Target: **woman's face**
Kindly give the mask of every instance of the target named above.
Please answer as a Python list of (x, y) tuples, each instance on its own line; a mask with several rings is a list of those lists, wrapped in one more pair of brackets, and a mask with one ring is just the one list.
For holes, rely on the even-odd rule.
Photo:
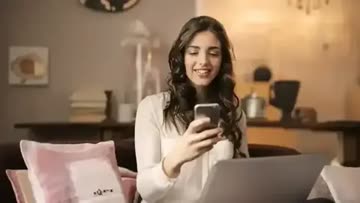
[(208, 86), (214, 79), (217, 75), (220, 69), (222, 59), (221, 46), (220, 42), (217, 38), (212, 32), (208, 31), (204, 31), (196, 34), (186, 48), (184, 58), (185, 62), (186, 74), (188, 78), (192, 84), (195, 88), (203, 88)]

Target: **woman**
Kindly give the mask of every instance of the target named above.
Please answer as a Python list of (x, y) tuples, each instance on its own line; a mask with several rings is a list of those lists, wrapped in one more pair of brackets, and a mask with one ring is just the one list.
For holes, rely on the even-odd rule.
[[(200, 195), (210, 169), (219, 160), (235, 158), (249, 157), (246, 134), (246, 125), (245, 116), (240, 109), (239, 101), (234, 92), (234, 86), (231, 47), (226, 33), (221, 23), (211, 17), (201, 16), (191, 19), (184, 25), (170, 51), (169, 56), (169, 64), (171, 73), (168, 91), (160, 94), (146, 97), (138, 106), (135, 128), (135, 145), (138, 171), (137, 182), (137, 189), (143, 199), (143, 203), (172, 203), (176, 202), (187, 203), (196, 202)], [(221, 108), (221, 127), (209, 129), (210, 119), (206, 118), (194, 120), (193, 107), (199, 103), (218, 103)], [(307, 201), (315, 203), (327, 203), (332, 201), (322, 198)]]
[[(198, 199), (211, 167), (219, 160), (248, 156), (247, 142), (245, 134), (246, 123), (244, 115), (239, 109), (239, 101), (234, 92), (234, 86), (231, 47), (226, 33), (221, 23), (211, 17), (202, 16), (191, 19), (184, 25), (170, 51), (169, 56), (169, 64), (171, 72), (168, 91), (163, 93), (146, 97), (138, 106), (135, 130), (135, 145), (138, 171), (137, 182), (137, 188), (144, 202), (164, 202), (168, 203), (177, 202), (194, 202)], [(209, 129), (205, 128), (211, 123), (209, 118), (193, 120), (194, 116), (193, 109), (196, 103), (218, 103), (221, 108), (221, 127)]]

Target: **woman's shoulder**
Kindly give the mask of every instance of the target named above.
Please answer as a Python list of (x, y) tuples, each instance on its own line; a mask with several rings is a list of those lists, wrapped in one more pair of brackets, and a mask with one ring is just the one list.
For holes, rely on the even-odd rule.
[(170, 97), (170, 94), (167, 92), (162, 92), (155, 94), (146, 96), (141, 102), (140, 105), (143, 106), (149, 107), (152, 106), (154, 108), (158, 108), (163, 109), (167, 103)]

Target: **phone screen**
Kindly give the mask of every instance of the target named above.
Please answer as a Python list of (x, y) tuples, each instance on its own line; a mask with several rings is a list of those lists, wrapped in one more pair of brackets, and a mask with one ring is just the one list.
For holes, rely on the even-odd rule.
[(206, 104), (199, 104), (195, 105), (194, 110), (194, 115), (195, 119), (203, 118), (204, 117), (208, 117), (210, 118), (210, 122), (212, 127), (217, 127), (220, 119), (220, 108), (219, 104), (215, 103), (208, 103)]

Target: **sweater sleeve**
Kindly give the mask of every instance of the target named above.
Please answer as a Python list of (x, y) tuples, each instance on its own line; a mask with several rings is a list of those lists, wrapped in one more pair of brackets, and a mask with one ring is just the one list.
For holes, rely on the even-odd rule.
[(148, 202), (155, 202), (164, 197), (169, 189), (173, 186), (175, 179), (169, 179), (164, 172), (162, 166), (161, 150), (160, 127), (160, 122), (155, 112), (163, 110), (160, 107), (156, 109), (151, 96), (149, 96), (139, 103), (137, 111), (135, 126), (135, 147), (138, 173), (136, 182), (138, 191), (143, 199)]

